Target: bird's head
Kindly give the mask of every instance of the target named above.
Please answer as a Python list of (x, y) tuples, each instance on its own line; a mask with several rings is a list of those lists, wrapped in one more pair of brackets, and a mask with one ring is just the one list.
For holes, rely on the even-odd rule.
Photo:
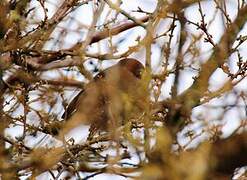
[(126, 58), (121, 60), (120, 60), (118, 64), (123, 67), (125, 68), (132, 73), (133, 73), (134, 76), (140, 79), (141, 77), (141, 73), (144, 68), (144, 67), (138, 60), (131, 58)]

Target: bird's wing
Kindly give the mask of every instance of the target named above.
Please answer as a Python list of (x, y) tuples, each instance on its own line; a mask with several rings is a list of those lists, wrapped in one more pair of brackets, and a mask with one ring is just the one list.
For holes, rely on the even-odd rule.
[(77, 106), (79, 102), (78, 101), (80, 98), (82, 94), (83, 92), (84, 94), (84, 90), (81, 90), (73, 99), (66, 108), (65, 112), (63, 113), (62, 118), (66, 120), (67, 119), (69, 119), (76, 110)]
[[(65, 111), (62, 116), (63, 117), (61, 118), (66, 120), (70, 118), (77, 109), (79, 102), (80, 104), (79, 99), (83, 96), (85, 96), (85, 89), (83, 90), (81, 90), (73, 99), (66, 108)], [(90, 90), (90, 85), (95, 83), (96, 82), (97, 82), (105, 77), (105, 73), (103, 71), (99, 73), (94, 77), (94, 82), (90, 82), (87, 86), (88, 89), (88, 86)]]

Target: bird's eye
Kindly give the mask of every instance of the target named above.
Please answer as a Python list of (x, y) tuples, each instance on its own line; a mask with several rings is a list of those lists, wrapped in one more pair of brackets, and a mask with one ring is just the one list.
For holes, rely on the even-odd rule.
[(105, 73), (103, 72), (101, 72), (97, 74), (94, 78), (94, 80), (98, 80), (104, 78), (105, 77)]
[(142, 73), (142, 69), (139, 69), (135, 71), (135, 75), (137, 78), (141, 78)]

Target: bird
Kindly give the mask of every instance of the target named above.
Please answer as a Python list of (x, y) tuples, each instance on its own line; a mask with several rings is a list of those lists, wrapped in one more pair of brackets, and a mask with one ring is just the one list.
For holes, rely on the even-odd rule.
[(144, 109), (144, 103), (147, 98), (145, 92), (142, 88), (141, 79), (142, 72), (144, 71), (144, 66), (137, 60), (133, 58), (123, 58), (116, 64), (98, 73), (93, 79), (93, 80), (86, 84), (84, 89), (80, 91), (78, 95), (70, 102), (65, 111), (62, 117), (67, 122), (68, 129), (77, 126), (79, 124), (90, 125), (89, 134), (88, 138), (93, 136), (96, 132), (101, 130), (106, 131), (114, 131), (118, 127), (122, 125), (131, 118), (132, 118)]

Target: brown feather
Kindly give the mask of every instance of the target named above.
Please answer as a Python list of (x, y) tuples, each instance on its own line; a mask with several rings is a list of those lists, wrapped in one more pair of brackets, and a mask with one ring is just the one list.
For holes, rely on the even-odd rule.
[[(126, 104), (124, 99), (124, 95), (131, 100), (134, 107), (138, 97), (138, 94), (137, 90), (140, 85), (141, 70), (144, 69), (142, 64), (138, 61), (134, 59), (129, 58), (120, 60), (115, 66), (110, 67), (96, 75), (94, 79), (86, 85), (85, 89), (78, 94), (70, 103), (62, 117), (66, 120), (71, 121), (72, 126), (76, 126), (80, 122), (84, 124), (91, 124), (91, 129), (109, 129), (109, 127), (114, 128), (117, 126), (121, 125), (124, 118)], [(121, 118), (122, 120), (116, 122), (116, 118)]]

